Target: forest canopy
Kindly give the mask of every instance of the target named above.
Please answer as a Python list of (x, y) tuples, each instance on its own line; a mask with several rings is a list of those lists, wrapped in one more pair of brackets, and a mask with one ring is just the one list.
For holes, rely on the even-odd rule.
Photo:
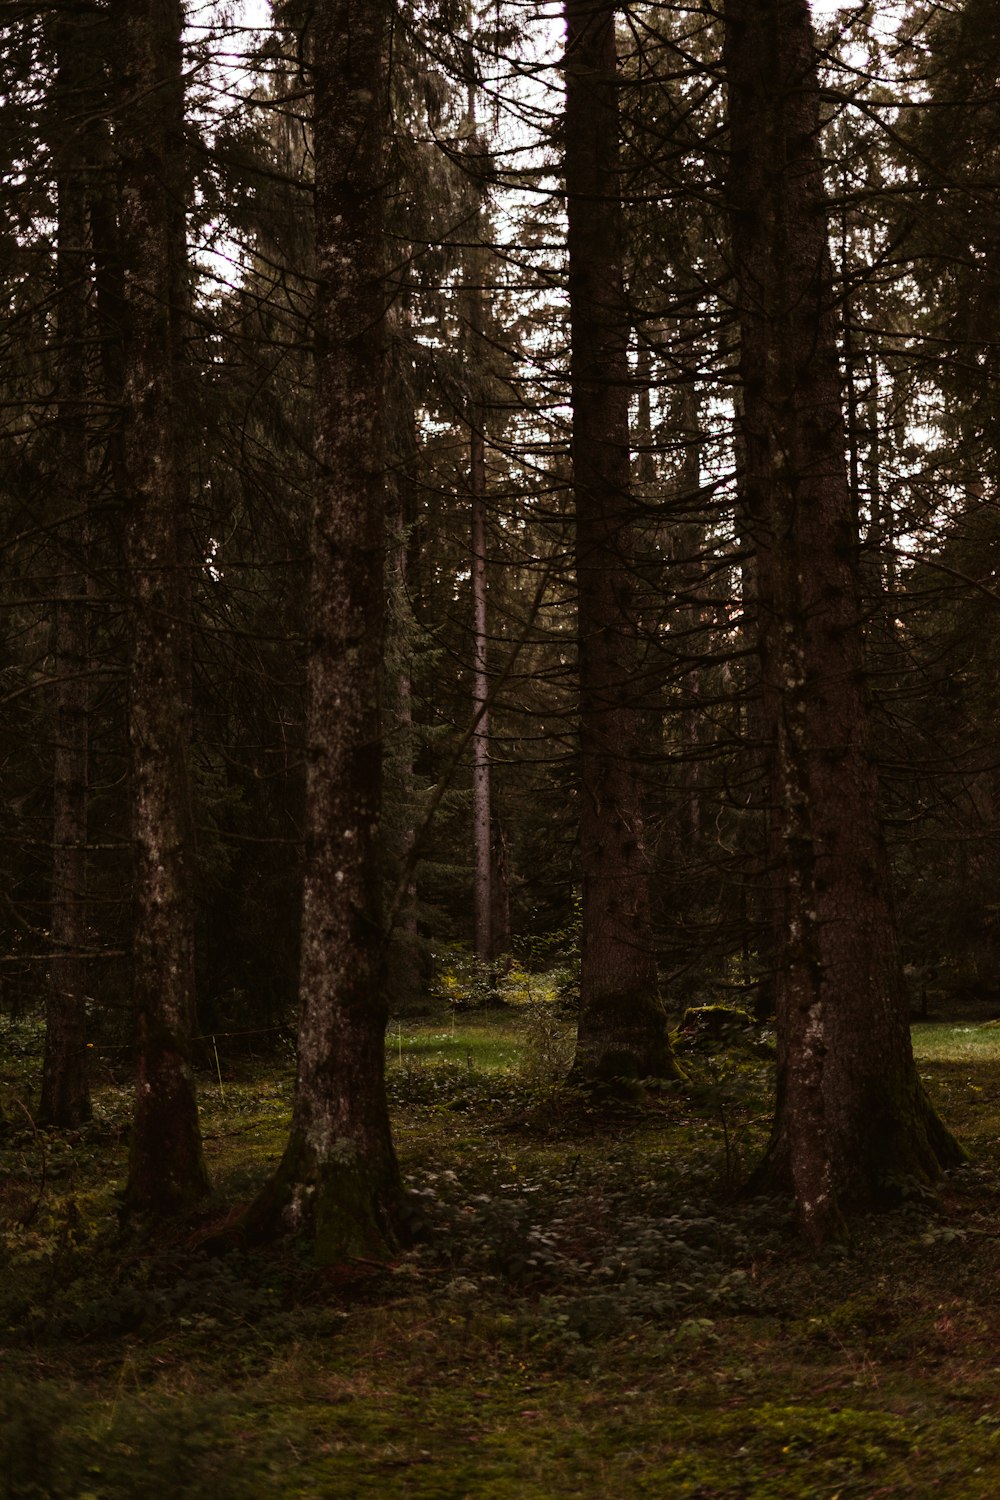
[(0, 981), (6, 1014), (47, 1018), (39, 1123), (65, 1130), (88, 1118), (93, 1057), (136, 1068), (126, 1204), (138, 1215), (188, 1213), (208, 1192), (195, 1079), (213, 1036), (265, 1048), (295, 1032), (298, 1082), (285, 1154), (236, 1225), (246, 1240), (306, 1229), (322, 1261), (386, 1256), (409, 1232), (384, 1087), (385, 1021), (418, 1010), (458, 966), (473, 975), (462, 999), (496, 1001), (505, 972), (558, 972), (558, 1000), (577, 1020), (568, 1084), (594, 1098), (677, 1079), (676, 1027), (684, 1013), (723, 1006), (777, 1040), (774, 1130), (752, 1183), (790, 1196), (809, 1240), (839, 1238), (848, 1215), (938, 1177), (965, 1156), (924, 1093), (911, 1053), (909, 1016), (947, 1000), (1000, 1005), (997, 581), (997, 279), (1000, 10), (991, 0), (809, 9), (804, 0), (727, 0), (724, 5), (347, 0), (243, 8), (144, 0), (13, 6), (0, 46), (3, 152), (0, 486)]

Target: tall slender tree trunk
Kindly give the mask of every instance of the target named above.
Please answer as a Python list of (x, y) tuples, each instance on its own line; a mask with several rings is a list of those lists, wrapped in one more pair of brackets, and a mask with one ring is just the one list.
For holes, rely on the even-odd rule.
[(289, 1142), (276, 1174), (243, 1222), (250, 1236), (283, 1228), (312, 1234), (320, 1264), (388, 1255), (395, 1238), (400, 1187), (388, 1116), (384, 1077), (385, 955), (378, 856), (382, 788), (380, 698), (385, 603), (384, 334), (386, 288), (383, 235), (384, 125), (386, 111), (387, 7), (383, 0), (325, 0), (313, 14), (317, 275), (317, 483), (313, 510), (307, 717), (307, 861), (304, 891), (297, 1082)]
[(782, 941), (783, 926), (779, 926), (777, 911), (783, 904), (784, 846), (777, 829), (769, 780), (775, 748), (768, 738), (777, 725), (778, 705), (770, 686), (764, 682), (759, 651), (760, 635), (757, 602), (758, 563), (747, 521), (749, 512), (744, 445), (741, 440), (742, 404), (737, 419), (736, 456), (739, 494), (737, 513), (742, 557), (741, 568), (742, 631), (751, 649), (744, 661), (744, 703), (741, 715), (746, 787), (740, 898), (744, 925), (743, 956), (744, 983), (753, 990), (751, 1008), (756, 1020), (763, 1023), (775, 1017), (775, 954)]
[(930, 1180), (962, 1154), (926, 1099), (914, 1066), (870, 742), (857, 581), (857, 544), (847, 466), (819, 137), (818, 87), (813, 38), (806, 0), (727, 0), (725, 48), (732, 156), (729, 189), (740, 327), (747, 524), (756, 552), (764, 711), (775, 716), (770, 787), (784, 886), (781, 961), (776, 983), (779, 1036), (779, 1106), (765, 1174), (791, 1180), (803, 1229), (816, 1242), (840, 1232), (843, 1211), (891, 1193), (904, 1179)]
[(627, 321), (622, 274), (618, 87), (614, 5), (607, 0), (566, 0), (566, 172), (571, 338), (572, 439), (578, 603), (580, 751), (579, 849), (583, 890), (580, 1019), (573, 1077), (582, 1082), (665, 1075), (674, 1069), (665, 1019), (657, 991), (657, 966), (651, 938), (650, 908), (639, 773), (644, 736), (638, 704), (638, 647), (630, 568), (632, 553), (628, 404)]
[(85, 343), (88, 322), (87, 109), (93, 99), (92, 72), (99, 65), (87, 19), (71, 8), (53, 21), (56, 56), (55, 105), (58, 221), (57, 262), (58, 473), (55, 480), (58, 500), (54, 635), (55, 719), (53, 802), (53, 860), (50, 927), (52, 948), (46, 1021), (46, 1041), (39, 1116), (45, 1123), (70, 1128), (90, 1117), (91, 1109), (86, 1060), (88, 725), (88, 617), (86, 572), (88, 488)]
[(470, 219), (469, 242), (463, 257), (464, 302), (466, 314), (465, 355), (468, 384), (469, 470), (473, 662), (472, 705), (475, 724), (472, 740), (474, 953), (480, 961), (489, 963), (498, 953), (497, 914), (503, 910), (502, 869), (497, 862), (491, 764), (492, 741), (489, 702), (488, 583), (488, 475), (486, 457), (486, 403), (483, 393), (492, 352), (486, 338), (489, 313), (486, 289), (487, 264), (485, 186), (481, 174), (486, 149), (476, 127), (477, 79), (474, 51), (474, 15), (471, 5), (466, 13), (469, 36), (466, 52), (467, 116), (472, 132), (465, 153), (474, 208)]
[(473, 709), (476, 725), (473, 735), (473, 863), (474, 949), (477, 959), (488, 963), (494, 956), (493, 911), (493, 839), (491, 793), (488, 638), (487, 633), (487, 552), (485, 440), (483, 432), (483, 413), (479, 403), (471, 402), (470, 412), (471, 571), (473, 628)]
[[(407, 391), (405, 409), (395, 412), (395, 425), (406, 432), (405, 450), (396, 454), (396, 471), (387, 484), (387, 530), (389, 551), (387, 561), (387, 666), (389, 711), (394, 721), (392, 736), (392, 766), (398, 786), (399, 820), (391, 850), (392, 869), (405, 866), (416, 836), (415, 733), (411, 658), (414, 626), (409, 604), (409, 548), (408, 527), (414, 506), (412, 493), (417, 452), (415, 417)], [(416, 883), (412, 880), (398, 922), (399, 931), (411, 942), (417, 938)], [(397, 380), (392, 388), (395, 396), (403, 382)]]
[[(679, 727), (682, 753), (687, 763), (687, 793), (686, 828), (682, 822), (681, 835), (696, 864), (702, 857), (702, 794), (703, 771), (700, 759), (702, 716), (700, 701), (702, 670), (694, 660), (683, 680), (685, 707), (681, 710)], [(693, 658), (699, 647), (699, 634), (705, 623), (705, 606), (695, 601), (701, 586), (701, 554), (705, 544), (705, 528), (701, 521), (688, 519), (677, 524), (674, 547), (680, 565), (675, 569), (677, 584), (690, 601), (675, 614), (682, 640), (687, 636), (686, 650)], [(676, 439), (683, 447), (677, 486), (682, 505), (692, 514), (701, 488), (703, 447), (699, 394), (693, 382), (687, 380), (676, 393), (674, 418)]]
[[(412, 663), (417, 631), (410, 603), (410, 529), (417, 511), (416, 486), (418, 455), (416, 415), (406, 359), (398, 351), (409, 347), (390, 335), (389, 346), (398, 350), (387, 377), (387, 432), (396, 436), (392, 452), (387, 461), (386, 490), (386, 631), (384, 668), (386, 685), (383, 773), (385, 777), (383, 831), (389, 890), (397, 886), (414, 848), (418, 804)], [(399, 913), (389, 934), (386, 960), (388, 1005), (397, 1013), (424, 998), (426, 973), (418, 922), (416, 873), (412, 873), (400, 898)], [(389, 312), (403, 318), (406, 311), (398, 307)]]
[(117, 53), (116, 139), (122, 176), (121, 253), (124, 276), (123, 424), (124, 542), (130, 604), (128, 669), (132, 832), (134, 848), (133, 985), (137, 1022), (137, 1087), (126, 1201), (135, 1209), (160, 1213), (184, 1210), (207, 1190), (190, 1053), (195, 1007), (192, 890), (193, 827), (189, 778), (189, 617), (187, 487), (178, 386), (181, 332), (186, 300), (184, 236), (186, 181), (181, 40), (182, 12), (177, 0), (113, 0)]
[(492, 728), (489, 704), (488, 568), (487, 485), (485, 414), (482, 403), (474, 400), (470, 404), (471, 581), (473, 626), (473, 713), (476, 726), (473, 735), (473, 847), (474, 953), (480, 961), (489, 963), (509, 948), (509, 903), (505, 851), (494, 807), (492, 764)]

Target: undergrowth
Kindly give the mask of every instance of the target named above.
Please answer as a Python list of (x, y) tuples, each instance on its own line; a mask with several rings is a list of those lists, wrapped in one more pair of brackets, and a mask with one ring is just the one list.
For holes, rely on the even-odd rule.
[(995, 1295), (1000, 1029), (938, 1026), (916, 1032), (924, 1074), (943, 1111), (977, 1155), (937, 1196), (860, 1223), (850, 1249), (815, 1258), (796, 1240), (786, 1203), (743, 1200), (737, 1190), (766, 1138), (772, 1084), (769, 1046), (757, 1034), (689, 1043), (686, 1080), (627, 1104), (593, 1101), (564, 1087), (570, 1021), (555, 995), (524, 993), (486, 1016), (449, 1007), (425, 1023), (403, 1022), (387, 1036), (388, 1081), (415, 1245), (387, 1269), (316, 1272), (294, 1244), (221, 1256), (204, 1253), (205, 1232), (262, 1181), (282, 1150), (291, 1097), (291, 1069), (227, 1057), (202, 1086), (203, 1127), (217, 1197), (204, 1221), (131, 1238), (118, 1218), (130, 1112), (128, 1090), (108, 1075), (95, 1091), (95, 1120), (78, 1132), (40, 1132), (31, 1120), (40, 1060), (38, 1027), (8, 1027), (0, 1089), (0, 1496), (85, 1500), (136, 1494), (238, 1496), (603, 1497), (610, 1494), (774, 1497), (993, 1496), (1000, 1487), (1000, 1430), (995, 1397), (999, 1319)]

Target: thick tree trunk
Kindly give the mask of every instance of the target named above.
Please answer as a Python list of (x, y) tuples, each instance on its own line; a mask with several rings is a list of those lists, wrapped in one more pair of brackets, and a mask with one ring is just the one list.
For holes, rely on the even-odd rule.
[(297, 1085), (289, 1142), (276, 1175), (247, 1215), (242, 1228), (251, 1236), (287, 1229), (312, 1234), (321, 1264), (388, 1255), (394, 1242), (401, 1187), (390, 1132), (384, 1080), (385, 984), (378, 845), (382, 787), (380, 699), (384, 618), (385, 517), (383, 347), (386, 290), (382, 222), (387, 16), (384, 0), (326, 0), (314, 14), (317, 307), (317, 484), (313, 514), (307, 738), (307, 863), (304, 892)]
[(56, 53), (56, 117), (60, 137), (53, 146), (57, 172), (58, 388), (57, 479), (59, 547), (56, 551), (54, 669), (56, 685), (53, 799), (53, 860), (50, 927), (52, 948), (46, 1018), (46, 1040), (39, 1117), (46, 1124), (72, 1128), (91, 1116), (86, 1059), (87, 829), (89, 729), (88, 720), (87, 509), (88, 501), (85, 348), (89, 267), (86, 202), (87, 195), (86, 108), (92, 97), (91, 74), (97, 63), (87, 25), (72, 9), (54, 21)]
[(571, 384), (579, 637), (580, 795), (579, 847), (583, 890), (580, 1021), (573, 1075), (580, 1083), (666, 1075), (674, 1069), (663, 1010), (657, 994), (657, 968), (652, 942), (639, 773), (644, 738), (638, 703), (638, 653), (630, 574), (632, 555), (628, 405), (627, 322), (622, 276), (615, 6), (605, 0), (566, 0), (566, 175), (571, 333)]
[(189, 784), (189, 591), (186, 575), (187, 487), (177, 386), (181, 326), (186, 298), (183, 213), (186, 199), (180, 6), (173, 0), (115, 0), (118, 56), (116, 134), (122, 174), (121, 251), (124, 274), (123, 478), (125, 486), (124, 542), (130, 605), (128, 677), (134, 882), (133, 987), (137, 1021), (137, 1089), (126, 1201), (134, 1208), (158, 1213), (182, 1211), (207, 1191), (190, 1054), (194, 1012), (191, 802)]
[(742, 343), (744, 475), (748, 530), (755, 546), (764, 710), (776, 720), (764, 735), (773, 742), (770, 793), (784, 884), (782, 960), (777, 978), (779, 1106), (767, 1171), (791, 1178), (804, 1231), (817, 1242), (840, 1230), (842, 1211), (892, 1193), (905, 1179), (930, 1180), (962, 1154), (929, 1105), (914, 1068), (870, 744), (857, 583), (857, 547), (848, 477), (819, 141), (818, 87), (807, 0), (727, 0), (725, 53), (730, 103), (732, 232)]

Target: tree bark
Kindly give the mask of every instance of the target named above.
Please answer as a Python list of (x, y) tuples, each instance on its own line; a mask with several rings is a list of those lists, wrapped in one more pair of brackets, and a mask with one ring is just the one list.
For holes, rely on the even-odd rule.
[[(418, 506), (416, 488), (418, 449), (417, 416), (406, 357), (410, 347), (389, 326), (387, 337), (389, 352), (386, 422), (387, 439), (391, 437), (386, 466), (386, 621), (385, 658), (386, 704), (383, 733), (383, 834), (385, 889), (394, 892), (408, 863), (416, 836), (416, 821), (419, 802), (416, 771), (417, 732), (414, 718), (413, 657), (417, 631), (410, 600), (410, 536)], [(413, 872), (401, 896), (398, 916), (390, 928), (386, 958), (388, 1007), (397, 1015), (425, 999), (426, 949), (419, 935), (416, 876)], [(397, 305), (389, 314), (402, 322), (406, 312)]]
[(756, 550), (757, 616), (761, 648), (766, 738), (772, 742), (770, 793), (783, 879), (782, 950), (777, 983), (779, 1074), (777, 1118), (764, 1176), (791, 1180), (803, 1229), (817, 1243), (841, 1231), (844, 1211), (890, 1195), (908, 1178), (927, 1183), (962, 1155), (921, 1089), (912, 1055), (865, 697), (856, 536), (848, 474), (819, 134), (818, 83), (807, 0), (727, 0), (725, 47), (732, 155), (729, 188), (734, 268), (740, 321), (747, 528)]
[(486, 468), (482, 409), (478, 402), (470, 402), (471, 572), (473, 628), (473, 709), (476, 725), (473, 735), (473, 865), (474, 951), (480, 961), (489, 962), (494, 956), (493, 909), (493, 860), (492, 829), (487, 616)]
[(243, 1228), (251, 1237), (286, 1229), (313, 1235), (318, 1263), (386, 1257), (394, 1245), (401, 1193), (388, 1116), (384, 1079), (385, 955), (378, 855), (382, 788), (380, 695), (385, 604), (384, 345), (385, 298), (383, 200), (387, 8), (383, 0), (326, 0), (314, 13), (313, 42), (318, 297), (316, 311), (317, 362), (316, 451), (319, 471), (313, 512), (307, 735), (307, 860), (304, 890), (297, 1083), (289, 1142), (275, 1176), (245, 1217)]
[(488, 478), (486, 458), (486, 404), (483, 393), (492, 351), (487, 341), (488, 308), (486, 291), (485, 188), (482, 176), (486, 150), (476, 127), (476, 76), (472, 35), (473, 19), (471, 6), (467, 18), (470, 34), (466, 55), (467, 117), (473, 132), (465, 149), (472, 205), (468, 243), (463, 256), (463, 300), (466, 312), (464, 351), (468, 383), (467, 412), (469, 439), (470, 551), (473, 662), (472, 683), (472, 707), (475, 724), (472, 740), (473, 884), (474, 952), (479, 961), (489, 963), (499, 952), (495, 918), (498, 898), (504, 894), (497, 886), (498, 869), (495, 850), (491, 764), (491, 730), (489, 701), (488, 584)]
[[(409, 603), (408, 529), (414, 508), (412, 495), (417, 449), (415, 414), (407, 391), (401, 401), (398, 392), (403, 383), (397, 375), (395, 382), (390, 379), (390, 390), (401, 409), (395, 412), (395, 426), (406, 433), (405, 451), (396, 452), (394, 471), (387, 483), (386, 518), (389, 551), (387, 561), (387, 668), (389, 712), (393, 721), (391, 755), (387, 759), (397, 787), (397, 826), (390, 844), (390, 885), (396, 871), (405, 865), (415, 838), (416, 781), (415, 776), (416, 739), (413, 708), (412, 656), (414, 624)], [(397, 926), (401, 935), (412, 943), (417, 937), (416, 880), (411, 880)]]
[(50, 932), (52, 949), (46, 1017), (46, 1038), (39, 1117), (45, 1124), (73, 1128), (91, 1116), (86, 1039), (87, 930), (88, 692), (88, 619), (86, 566), (88, 487), (86, 400), (87, 378), (85, 349), (89, 268), (87, 221), (87, 106), (92, 103), (92, 73), (97, 63), (85, 18), (71, 8), (53, 20), (56, 60), (55, 101), (57, 139), (53, 147), (57, 179), (57, 381), (58, 385), (56, 493), (58, 502), (54, 628), (55, 728), (53, 791), (53, 858)]
[(566, 0), (566, 177), (571, 338), (571, 387), (579, 658), (580, 780), (579, 852), (582, 876), (581, 1008), (573, 1077), (581, 1083), (659, 1076), (675, 1071), (664, 1014), (657, 992), (657, 969), (651, 934), (648, 875), (638, 770), (644, 738), (637, 702), (638, 651), (630, 572), (632, 556), (628, 406), (627, 321), (622, 272), (615, 5), (604, 0)]
[(193, 831), (189, 779), (189, 588), (186, 574), (187, 492), (178, 386), (182, 321), (187, 297), (184, 225), (186, 185), (180, 7), (175, 0), (114, 0), (117, 74), (116, 142), (120, 156), (124, 334), (123, 465), (125, 486), (124, 546), (130, 599), (128, 661), (131, 809), (134, 852), (133, 986), (137, 1023), (137, 1086), (126, 1201), (133, 1209), (158, 1213), (183, 1211), (207, 1191), (190, 1051), (195, 1006), (192, 892)]

